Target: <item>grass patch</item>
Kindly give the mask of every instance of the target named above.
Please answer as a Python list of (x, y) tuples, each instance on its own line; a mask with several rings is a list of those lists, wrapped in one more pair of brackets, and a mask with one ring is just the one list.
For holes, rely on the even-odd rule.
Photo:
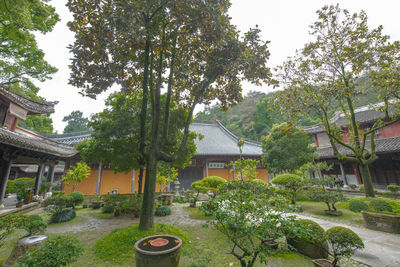
[(339, 205), (335, 205), (343, 214), (342, 216), (338, 216), (326, 215), (324, 211), (328, 208), (327, 207), (325, 203), (320, 202), (306, 201), (298, 201), (295, 203), (302, 206), (305, 213), (308, 213), (319, 216), (332, 221), (342, 222), (344, 223), (351, 224), (359, 226), (363, 225), (363, 221), (361, 213), (355, 213), (343, 207), (339, 207)]
[(204, 220), (208, 220), (212, 219), (212, 216), (208, 216), (204, 215), (204, 214), (199, 208), (193, 207), (184, 207), (184, 209), (190, 213), (189, 216), (189, 218), (193, 219)]
[[(215, 267), (224, 266), (232, 266), (237, 267), (241, 266), (240, 263), (230, 252), (232, 245), (226, 237), (215, 229), (208, 227), (197, 227), (192, 226), (182, 228), (190, 233), (191, 243), (184, 246), (181, 253), (180, 266), (185, 267), (200, 267), (217, 266)], [(289, 253), (287, 254), (271, 257), (268, 259), (268, 266), (287, 266), (300, 267), (304, 266), (307, 267), (313, 265), (307, 257), (294, 253)], [(257, 261), (255, 266), (266, 266)]]
[(187, 234), (182, 230), (176, 227), (168, 225), (162, 224), (154, 224), (153, 229), (145, 231), (138, 231), (138, 225), (135, 225), (119, 229), (116, 229), (109, 234), (100, 239), (94, 246), (94, 250), (97, 257), (102, 260), (112, 263), (135, 262), (135, 253), (134, 246), (135, 242), (147, 236), (153, 235), (164, 234), (170, 234), (175, 235), (181, 238), (185, 244), (189, 239)]

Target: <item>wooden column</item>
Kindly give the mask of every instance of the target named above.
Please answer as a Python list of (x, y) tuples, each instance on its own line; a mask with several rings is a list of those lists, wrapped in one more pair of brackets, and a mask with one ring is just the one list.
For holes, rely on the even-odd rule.
[(98, 173), (96, 187), (96, 195), (99, 195), (100, 193), (101, 180), (102, 174), (102, 161), (99, 161), (98, 166)]
[(205, 163), (206, 166), (205, 167), (206, 175), (204, 176), (208, 177), (208, 161), (206, 158)]
[(12, 160), (9, 158), (4, 158), (3, 156), (1, 164), (2, 166), (1, 178), (0, 189), (0, 204), (3, 202), (6, 190), (7, 183), (8, 181), (11, 168), (12, 164)]
[(340, 164), (340, 168), (342, 177), (343, 179), (344, 185), (348, 185), (347, 179), (344, 169), (342, 162), (338, 163)]
[(51, 164), (50, 162), (49, 168), (47, 180), (50, 184), (50, 186), (48, 190), (48, 192), (52, 192), (52, 188), (54, 180), (55, 168), (57, 164), (57, 162), (52, 162)]
[(41, 182), (44, 173), (45, 167), (45, 165), (42, 161), (39, 165), (36, 177), (34, 189), (34, 195), (38, 195), (40, 190)]
[(135, 169), (132, 169), (132, 180), (131, 189), (131, 193), (134, 193), (135, 177)]

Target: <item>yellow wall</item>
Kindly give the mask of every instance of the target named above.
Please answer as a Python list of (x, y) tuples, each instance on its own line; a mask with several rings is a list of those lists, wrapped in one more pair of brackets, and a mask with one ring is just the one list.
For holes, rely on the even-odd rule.
[[(209, 169), (208, 172), (208, 176), (218, 176), (223, 178), (229, 181), (233, 180), (233, 174), (232, 169)], [(262, 180), (268, 183), (269, 182), (268, 177), (268, 173), (266, 169), (258, 169), (256, 170), (257, 174), (257, 178)], [(206, 172), (204, 168), (203, 174), (204, 172), (204, 177), (206, 177)]]
[[(103, 168), (102, 173), (100, 188), (100, 194), (102, 195), (107, 194), (116, 189), (121, 194), (131, 193), (132, 177), (132, 171), (125, 173), (114, 173), (114, 171), (109, 169), (105, 170)], [(97, 176), (98, 170), (92, 170), (90, 176), (84, 180), (76, 187), (76, 191), (82, 192), (85, 195), (94, 195), (96, 192)], [(135, 179), (134, 192), (138, 192), (138, 187), (139, 175), (140, 171), (136, 169), (135, 174)], [(63, 189), (67, 195), (72, 192), (72, 185), (65, 185)], [(159, 192), (161, 187), (156, 183), (156, 191)], [(142, 191), (144, 187), (144, 181), (142, 187)]]

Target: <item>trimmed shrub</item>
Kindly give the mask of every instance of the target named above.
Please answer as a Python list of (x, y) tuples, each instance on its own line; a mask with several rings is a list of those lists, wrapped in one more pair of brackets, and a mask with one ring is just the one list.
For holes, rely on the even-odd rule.
[(112, 205), (108, 203), (106, 203), (102, 209), (102, 212), (105, 213), (113, 213), (115, 211), (115, 207)]
[(50, 222), (54, 223), (65, 222), (70, 220), (74, 218), (76, 215), (75, 211), (70, 209), (67, 209), (67, 207), (73, 207), (73, 198), (69, 195), (57, 195), (47, 198), (43, 203), (44, 208), (45, 206), (45, 211), (49, 213), (51, 215), (50, 220)]
[(155, 214), (157, 216), (166, 216), (171, 214), (171, 210), (168, 206), (164, 205), (165, 206), (161, 206), (156, 209)]
[(372, 199), (369, 203), (369, 207), (372, 211), (383, 212), (392, 212), (392, 208), (390, 204), (386, 201), (381, 199)]
[(63, 209), (60, 213), (54, 214), (51, 216), (50, 221), (52, 223), (57, 223), (66, 222), (71, 220), (76, 217), (76, 213), (74, 209)]
[(398, 185), (388, 185), (386, 188), (386, 190), (392, 192), (392, 193), (396, 193), (400, 191), (400, 186)]
[(297, 187), (301, 184), (302, 180), (303, 179), (299, 176), (295, 174), (291, 174), (287, 173), (288, 174), (281, 174), (274, 177), (271, 181), (272, 184), (284, 186), (285, 188), (292, 189), (295, 187)]
[(333, 266), (335, 267), (339, 257), (349, 257), (353, 255), (355, 249), (359, 249), (364, 248), (363, 242), (359, 236), (351, 230), (347, 228), (343, 227), (334, 227), (326, 231), (327, 240), (331, 245), (333, 250), (334, 258)]
[(74, 192), (68, 195), (72, 198), (73, 206), (75, 207), (83, 203), (84, 199), (84, 197), (82, 193), (80, 192)]
[(358, 199), (351, 199), (349, 203), (349, 209), (354, 212), (359, 212), (368, 210), (368, 205), (362, 201)]
[(134, 262), (134, 253), (132, 253), (133, 245), (137, 241), (147, 236), (153, 235), (170, 234), (180, 237), (185, 244), (190, 240), (188, 234), (179, 228), (169, 225), (154, 223), (153, 229), (142, 231), (138, 229), (139, 225), (134, 225), (115, 230), (98, 240), (94, 247), (96, 257), (103, 261), (107, 261), (109, 266), (113, 266), (119, 263), (129, 261)]
[(76, 261), (83, 253), (83, 249), (80, 243), (76, 238), (67, 236), (57, 236), (46, 240), (42, 246), (33, 247), (24, 255), (22, 257), (17, 266), (24, 267), (30, 267), (34, 266), (47, 267), (52, 267), (65, 266)]
[(180, 203), (187, 203), (189, 201), (187, 197), (183, 196), (174, 196), (173, 201), (173, 202)]
[(22, 224), (21, 228), (27, 231), (29, 236), (37, 234), (42, 233), (46, 230), (47, 226), (47, 225), (40, 216), (35, 214), (36, 215), (32, 215), (26, 218)]
[(193, 182), (191, 185), (195, 190), (200, 192), (202, 193), (206, 193), (209, 191), (213, 192), (215, 194), (220, 186), (225, 183), (227, 182), (224, 178), (217, 176), (209, 176), (197, 181)]

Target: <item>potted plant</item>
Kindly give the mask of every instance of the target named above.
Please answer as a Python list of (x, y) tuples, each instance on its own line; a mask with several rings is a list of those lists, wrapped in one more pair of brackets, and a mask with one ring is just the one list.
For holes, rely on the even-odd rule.
[(177, 267), (179, 264), (180, 254), (180, 250), (182, 243), (182, 241), (179, 237), (171, 235), (156, 235), (143, 238), (136, 242), (134, 246), (136, 251), (136, 266), (139, 267), (157, 266), (170, 267)]
[(364, 248), (363, 242), (359, 236), (351, 230), (347, 228), (343, 227), (334, 227), (326, 231), (326, 236), (332, 250), (329, 254), (334, 258), (333, 263), (326, 259), (321, 259), (313, 260), (314, 265), (318, 267), (336, 267), (339, 259), (342, 257), (351, 257), (356, 249), (360, 249)]

